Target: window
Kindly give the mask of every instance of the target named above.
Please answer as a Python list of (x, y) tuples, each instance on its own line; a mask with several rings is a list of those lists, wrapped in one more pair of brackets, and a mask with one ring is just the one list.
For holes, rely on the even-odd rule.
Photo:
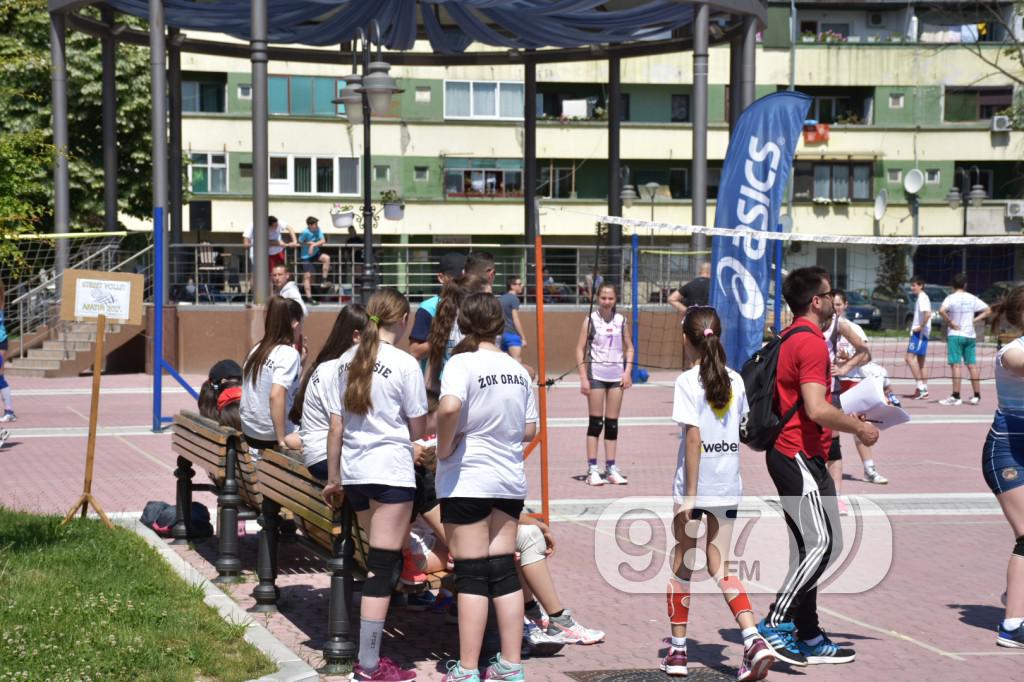
[(517, 120), (522, 119), (524, 111), (524, 87), (522, 83), (510, 82), (476, 81), (447, 81), (445, 85), (444, 118)]
[(887, 182), (890, 184), (900, 184), (902, 181), (902, 170), (898, 169), (887, 169)]
[(522, 196), (522, 177), (521, 162), (517, 160), (462, 160), (453, 162), (445, 171), (445, 194), (449, 196), (480, 196), (497, 197)]
[(390, 182), (390, 165), (376, 165), (373, 167), (374, 175), (374, 182)]
[(225, 87), (223, 83), (188, 80), (183, 80), (182, 85), (182, 111), (187, 112), (210, 113), (225, 113)]
[(941, 180), (941, 174), (939, 169), (928, 169), (925, 171), (926, 183), (929, 184), (940, 184)]
[(816, 255), (816, 265), (825, 268), (831, 276), (831, 283), (834, 289), (846, 289), (848, 285), (847, 260), (847, 249), (844, 247), (818, 247)]
[(846, 95), (836, 95), (834, 96), (816, 96), (809, 112), (809, 116), (821, 123), (836, 124), (836, 123), (857, 124), (865, 122), (862, 116), (863, 106), (860, 102), (855, 101), (854, 97)]
[(894, 109), (904, 109), (904, 93), (890, 93), (888, 97), (889, 108)]
[(686, 94), (673, 94), (671, 97), (671, 122), (690, 122), (690, 95)]
[(344, 104), (334, 104), (332, 100), (337, 99), (341, 91), (345, 86), (345, 80), (327, 77), (293, 76), (272, 76), (268, 79), (269, 95), (269, 113), (277, 115), (316, 116), (338, 116), (344, 114)]
[(949, 122), (977, 121), (991, 119), (994, 114), (1011, 106), (1013, 95), (1013, 88), (947, 88), (945, 95), (945, 120)]
[(244, 100), (251, 100), (252, 96), (252, 88), (251, 84), (239, 84), (237, 88), (237, 98)]
[(429, 181), (429, 168), (426, 166), (415, 166), (414, 169), (414, 182), (425, 182)]
[(690, 193), (688, 181), (688, 168), (679, 168), (677, 169), (670, 169), (669, 174), (669, 187), (672, 199), (682, 199), (690, 197)]
[[(306, 194), (359, 194), (359, 180), (358, 176), (359, 160), (352, 158), (341, 158), (305, 155), (270, 157), (269, 182), (271, 193), (275, 195)], [(249, 175), (251, 178), (251, 164), (249, 164)]]
[(538, 194), (543, 197), (554, 198), (570, 198), (572, 190), (573, 172), (572, 167), (560, 167), (542, 166), (538, 175)]
[(227, 175), (226, 154), (191, 153), (190, 157), (189, 174), (191, 190), (195, 194), (222, 193), (227, 193)]
[(253, 163), (239, 163), (239, 178), (247, 178), (251, 179), (253, 176)]
[(817, 162), (797, 161), (794, 166), (794, 198), (800, 200), (826, 200), (842, 202), (871, 200), (872, 195), (872, 163), (826, 162)]
[(418, 104), (423, 104), (430, 103), (432, 98), (432, 89), (428, 86), (417, 86), (415, 90), (415, 102)]

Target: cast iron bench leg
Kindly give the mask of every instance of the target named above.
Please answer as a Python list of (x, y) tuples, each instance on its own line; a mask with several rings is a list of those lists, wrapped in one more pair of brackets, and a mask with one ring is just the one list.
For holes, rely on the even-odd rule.
[(178, 455), (175, 475), (177, 479), (176, 490), (176, 516), (174, 525), (171, 533), (173, 540), (172, 544), (186, 544), (192, 533), (191, 522), (191, 507), (192, 497), (191, 480), (194, 475), (192, 463), (187, 459)]
[(351, 638), (351, 621), (350, 617), (353, 594), (353, 581), (352, 570), (354, 559), (354, 544), (352, 540), (353, 512), (346, 499), (342, 511), (342, 534), (334, 538), (332, 556), (326, 563), (331, 572), (328, 624), (328, 639), (324, 646), (324, 654), (325, 664), (323, 672), (327, 674), (341, 673), (347, 670), (347, 664), (355, 658), (358, 648)]
[(236, 581), (241, 571), (241, 562), (238, 556), (239, 539), (238, 534), (238, 507), (242, 500), (238, 493), (237, 468), (237, 439), (231, 438), (228, 442), (225, 465), (225, 480), (218, 499), (219, 513), (218, 517), (219, 557), (215, 563), (219, 576), (213, 581), (219, 583)]
[(265, 496), (262, 502), (262, 512), (259, 521), (262, 528), (259, 534), (259, 544), (257, 566), (258, 584), (253, 591), (254, 600), (258, 603), (251, 609), (255, 612), (276, 612), (279, 592), (276, 586), (278, 541), (280, 518), (280, 505)]

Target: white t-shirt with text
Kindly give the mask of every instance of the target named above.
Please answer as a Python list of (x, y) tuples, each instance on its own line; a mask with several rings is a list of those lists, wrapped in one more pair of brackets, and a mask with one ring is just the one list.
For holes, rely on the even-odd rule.
[[(274, 347), (268, 356), (255, 382), (244, 381), (239, 409), (244, 433), (253, 438), (270, 441), (277, 440), (270, 412), (270, 397), (272, 385), (280, 385), (286, 389), (285, 415), (290, 411), (299, 383), (299, 377), (301, 370), (301, 358), (299, 353), (294, 347), (282, 344)], [(295, 426), (285, 419), (286, 434), (295, 430)], [(249, 352), (249, 356), (255, 351), (255, 347)]]
[[(268, 255), (273, 256), (280, 253), (285, 249), (280, 244), (282, 231), (287, 230), (288, 224), (278, 221), (276, 229), (268, 227)], [(243, 234), (244, 238), (250, 241), (249, 253), (250, 261), (253, 257), (254, 251), (253, 226), (251, 223)]]
[(924, 319), (926, 314), (931, 312), (931, 305), (930, 298), (922, 291), (918, 296), (915, 306), (912, 324), (912, 329), (920, 327), (921, 334), (925, 337), (930, 336), (931, 326), (931, 319), (927, 324), (923, 324)]
[(701, 452), (698, 477), (696, 506), (724, 506), (737, 504), (742, 494), (742, 481), (740, 473), (740, 423), (749, 410), (743, 381), (738, 373), (728, 369), (732, 392), (730, 402), (722, 411), (716, 411), (707, 401), (699, 376), (699, 365), (679, 375), (675, 383), (672, 420), (683, 427), (678, 454), (677, 468), (673, 484), (673, 498), (678, 505), (684, 502), (686, 488), (685, 458), (686, 454), (686, 427), (698, 427), (701, 440)]
[(341, 363), (340, 358), (323, 362), (313, 372), (307, 385), (302, 408), (302, 415), (299, 431), (302, 442), (303, 461), (308, 467), (327, 459), (327, 443), (330, 424), (330, 413), (328, 409), (328, 396), (338, 395), (338, 376)]
[(989, 306), (976, 296), (961, 290), (953, 293), (946, 297), (941, 305), (941, 309), (946, 311), (951, 320), (958, 325), (959, 329), (948, 328), (948, 336), (960, 336), (970, 338), (975, 338), (974, 318), (976, 314), (986, 310)]
[(342, 485), (378, 484), (399, 487), (415, 487), (412, 443), (409, 436), (408, 421), (427, 414), (426, 390), (420, 366), (411, 355), (386, 343), (380, 343), (372, 376), (370, 395), (372, 407), (365, 415), (350, 413), (344, 408), (344, 396), (348, 384), (349, 368), (359, 346), (351, 347), (340, 359), (336, 390), (326, 395), (327, 414), (337, 414), (345, 420), (342, 447)]
[(537, 403), (529, 375), (520, 363), (506, 354), (488, 350), (456, 354), (447, 362), (441, 384), (440, 397), (450, 395), (463, 402), (456, 433), (463, 434), (450, 458), (438, 460), (435, 483), (438, 498), (464, 497), (479, 498), (525, 499), (527, 490), (523, 459), (523, 439), (527, 423), (536, 423), (538, 419)]

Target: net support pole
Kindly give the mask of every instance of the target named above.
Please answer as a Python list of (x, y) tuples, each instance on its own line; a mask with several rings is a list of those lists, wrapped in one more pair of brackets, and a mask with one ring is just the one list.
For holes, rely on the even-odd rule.
[[(702, 4), (697, 6), (696, 15), (693, 27), (693, 102), (692, 155), (693, 177), (692, 204), (692, 223), (696, 225), (706, 225), (707, 183), (708, 104), (708, 57), (709, 35), (709, 6)], [(693, 250), (704, 251), (707, 247), (707, 237), (701, 233), (692, 237)], [(697, 272), (698, 256), (693, 257), (693, 271)]]
[(631, 339), (634, 351), (634, 358), (631, 370), (631, 377), (634, 383), (639, 383), (640, 354), (639, 346), (639, 236), (635, 231), (631, 237), (631, 302), (632, 320)]
[[(59, 234), (69, 233), (70, 221), (70, 190), (68, 150), (69, 146), (66, 49), (66, 17), (63, 13), (55, 12), (50, 14), (50, 42), (52, 69), (51, 74), (54, 159), (54, 231)], [(55, 280), (60, 277), (68, 265), (69, 245), (67, 239), (58, 239), (56, 243)]]
[(251, 0), (251, 24), (250, 53), (252, 88), (252, 157), (253, 167), (252, 190), (252, 219), (253, 223), (252, 242), (252, 287), (254, 304), (266, 305), (269, 295), (268, 231), (269, 201), (268, 187), (269, 159), (268, 118), (269, 114), (268, 89), (267, 0)]
[(538, 234), (534, 237), (535, 277), (535, 284), (538, 294), (536, 298), (538, 401), (538, 432), (535, 439), (539, 444), (540, 449), (542, 521), (546, 524), (550, 524), (550, 506), (548, 476), (547, 394), (548, 389), (547, 382), (545, 352), (546, 345), (545, 338), (544, 304), (543, 297), (543, 266), (542, 237)]
[[(182, 97), (181, 40), (180, 30), (172, 27), (167, 30), (168, 42), (169, 138), (169, 193), (170, 215), (170, 245), (181, 245), (183, 237), (183, 197), (182, 112), (183, 106)], [(170, 259), (171, 281), (179, 281), (176, 276), (183, 270), (182, 257), (184, 252), (180, 249), (172, 249)]]
[[(608, 100), (607, 104), (608, 122), (608, 216), (622, 216), (622, 203), (621, 194), (623, 187), (621, 175), (620, 144), (620, 136), (622, 109), (621, 100), (621, 65), (619, 56), (613, 56), (608, 58)], [(621, 288), (621, 279), (622, 253), (621, 249), (622, 225), (610, 224), (608, 228), (608, 237), (609, 265), (608, 272), (610, 281)]]
[[(537, 89), (536, 62), (527, 56), (524, 66), (525, 93), (523, 151), (524, 157), (523, 180), (525, 243), (529, 245), (534, 243), (538, 230), (536, 199), (537, 193), (536, 127), (537, 123), (536, 107)], [(533, 255), (527, 246), (526, 253), (528, 267), (534, 263)], [(526, 276), (529, 277), (529, 269)]]
[(117, 208), (118, 192), (117, 181), (118, 171), (117, 123), (116, 64), (116, 39), (111, 31), (115, 23), (115, 15), (113, 9), (103, 6), (101, 10), (101, 19), (108, 29), (101, 37), (102, 58), (102, 131), (104, 186), (104, 230), (113, 232), (117, 230)]
[(152, 367), (153, 371), (152, 430), (159, 433), (162, 429), (162, 389), (164, 326), (164, 307), (166, 303), (167, 252), (166, 233), (166, 209), (168, 161), (167, 157), (166, 80), (166, 49), (163, 0), (149, 0), (149, 25), (151, 80), (152, 173), (154, 250), (154, 331)]

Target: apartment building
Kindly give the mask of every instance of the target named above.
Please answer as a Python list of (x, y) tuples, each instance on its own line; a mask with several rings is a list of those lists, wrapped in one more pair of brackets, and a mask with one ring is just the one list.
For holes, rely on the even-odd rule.
[[(986, 61), (1021, 71), (1021, 65), (1001, 55), (1007, 41), (1024, 41), (1024, 31), (1011, 3), (976, 4), (877, 0), (866, 3), (824, 1), (795, 3), (796, 42), (790, 40), (791, 5), (786, 0), (769, 0), (767, 27), (758, 38), (756, 91), (759, 97), (790, 85), (814, 97), (793, 172), (793, 231), (853, 235), (912, 235), (916, 227), (919, 236), (993, 236), (1019, 232), (1024, 211), (1024, 134), (1004, 112), (1024, 94), (1014, 90), (1014, 81)], [(523, 241), (523, 66), (511, 63), (505, 66), (393, 67), (403, 91), (386, 115), (374, 117), (372, 128), (372, 196), (394, 189), (407, 205), (402, 221), (381, 220), (375, 231), (384, 242), (421, 243), (474, 240), (512, 245)], [(270, 213), (299, 228), (310, 214), (329, 226), (332, 205), (360, 207), (362, 192), (362, 127), (349, 125), (336, 99), (351, 68), (325, 49), (325, 64), (270, 63)], [(542, 231), (552, 243), (587, 244), (594, 242), (594, 216), (607, 212), (607, 63), (539, 64), (537, 152)], [(193, 210), (220, 240), (236, 239), (251, 223), (251, 87), (248, 61), (185, 53), (183, 139)], [(623, 213), (631, 217), (683, 224), (691, 222), (691, 53), (622, 60), (621, 158), (640, 197)], [(729, 138), (729, 46), (712, 46), (709, 59), (709, 216), (713, 216), (715, 193)], [(868, 248), (811, 245), (791, 254), (793, 262), (819, 262), (842, 274), (840, 286), (866, 289), (874, 257)], [(981, 207), (951, 208), (946, 197), (964, 176), (987, 192)], [(989, 279), (1015, 278), (1017, 253), (986, 254), (1000, 263)], [(886, 189), (889, 207), (881, 220), (874, 219), (875, 200)], [(921, 173), (920, 189), (911, 196), (904, 187), (910, 173)], [(659, 236), (657, 243), (676, 244), (678, 237)], [(908, 218), (914, 202), (919, 204), (917, 221)], [(191, 230), (189, 239), (210, 239)]]

